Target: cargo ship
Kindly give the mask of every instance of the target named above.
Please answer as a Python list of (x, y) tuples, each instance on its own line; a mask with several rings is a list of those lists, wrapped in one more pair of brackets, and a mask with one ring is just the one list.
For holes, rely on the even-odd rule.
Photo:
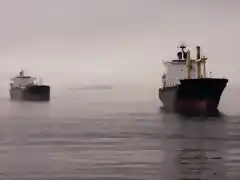
[(190, 50), (185, 51), (186, 46), (183, 43), (179, 48), (181, 49), (177, 54), (177, 59), (169, 61), (162, 61), (165, 67), (165, 71), (162, 76), (162, 87), (159, 88), (158, 94), (161, 101), (165, 109), (172, 110), (180, 113), (192, 115), (210, 115), (219, 114), (218, 107), (222, 94), (229, 80), (225, 78), (214, 78), (206, 75), (206, 62), (207, 58), (205, 56), (201, 56), (201, 51), (200, 46), (196, 47), (197, 54), (195, 59), (192, 59), (190, 55)]
[(10, 89), (10, 96), (11, 100), (15, 100), (34, 101), (49, 101), (50, 99), (50, 86), (46, 85), (42, 85), (41, 82), (39, 83), (36, 82), (36, 78), (29, 76), (25, 76), (23, 70), (21, 70), (19, 74), (13, 78), (11, 78)]

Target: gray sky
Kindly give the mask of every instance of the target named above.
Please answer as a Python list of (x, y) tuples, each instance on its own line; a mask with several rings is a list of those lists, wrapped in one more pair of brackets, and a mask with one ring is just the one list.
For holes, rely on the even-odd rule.
[[(194, 49), (197, 44), (201, 45), (204, 53), (209, 57), (208, 68), (212, 70), (214, 75), (225, 76), (238, 83), (237, 73), (240, 69), (239, 57), (240, 27), (238, 20), (240, 16), (240, 1), (233, 0), (128, 0), (5, 0), (0, 0), (0, 56), (2, 63), (0, 71), (5, 82), (5, 78), (18, 72), (20, 68), (24, 68), (32, 75), (40, 75), (44, 78), (44, 82), (74, 83), (103, 82), (130, 82), (159, 84), (162, 71), (161, 60), (176, 57), (176, 47), (183, 41)], [(195, 57), (195, 48), (191, 54)]]

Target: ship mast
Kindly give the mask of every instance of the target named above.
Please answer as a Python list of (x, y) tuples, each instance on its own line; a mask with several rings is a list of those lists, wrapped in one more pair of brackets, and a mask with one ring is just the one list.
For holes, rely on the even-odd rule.
[(187, 53), (186, 63), (187, 69), (187, 78), (190, 79), (191, 77), (191, 65), (190, 54), (190, 50), (188, 50)]
[(198, 46), (196, 47), (197, 51), (196, 63), (197, 67), (197, 78), (201, 78), (201, 63), (200, 50), (200, 46)]
[(203, 62), (203, 75), (205, 79), (206, 77), (206, 63), (207, 57), (203, 56), (201, 59)]
[(201, 78), (201, 65), (203, 62), (203, 78), (206, 78), (206, 62), (207, 58), (205, 56), (201, 57), (200, 46), (198, 46), (196, 47), (197, 51), (196, 63), (197, 67), (197, 78)]

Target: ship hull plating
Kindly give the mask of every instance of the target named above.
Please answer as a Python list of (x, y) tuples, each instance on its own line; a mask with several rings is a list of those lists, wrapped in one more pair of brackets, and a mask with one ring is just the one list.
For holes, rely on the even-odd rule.
[(10, 97), (12, 100), (16, 100), (33, 101), (49, 101), (50, 99), (50, 86), (42, 85), (35, 85), (37, 86), (32, 86), (25, 89), (17, 88), (11, 88), (10, 91)]
[(209, 115), (218, 113), (218, 107), (222, 93), (226, 86), (228, 81), (227, 79), (211, 78), (205, 78), (201, 79), (186, 79), (180, 80), (181, 84), (171, 87), (159, 88), (159, 98), (162, 102), (165, 108), (179, 112), (184, 114), (195, 115), (205, 115), (203, 114)]

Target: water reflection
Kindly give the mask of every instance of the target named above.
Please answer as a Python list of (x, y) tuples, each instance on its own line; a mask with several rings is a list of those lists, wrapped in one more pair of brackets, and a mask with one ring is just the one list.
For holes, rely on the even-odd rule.
[[(137, 102), (130, 103), (118, 102), (103, 102), (91, 93), (86, 97), (82, 95), (75, 101), (64, 101), (57, 99), (49, 104), (15, 103), (3, 104), (0, 113), (0, 145), (0, 179), (44, 179), (48, 180), (52, 179), (102, 179), (118, 179), (127, 180), (132, 179), (171, 180), (186, 179), (190, 180), (203, 179), (219, 180), (228, 179), (239, 179), (240, 156), (239, 140), (240, 118), (226, 115), (219, 118), (196, 118), (181, 116), (173, 113), (169, 113), (156, 110), (156, 105), (148, 102), (141, 103)], [(91, 99), (91, 103), (86, 102)]]
[(228, 129), (228, 143), (227, 141), (228, 152), (226, 160), (227, 172), (228, 179), (239, 179), (240, 175), (240, 117), (238, 116), (227, 116), (228, 122), (227, 131)]
[[(225, 164), (226, 152), (226, 137), (227, 135), (226, 130), (227, 124), (224, 119), (220, 119), (202, 118), (194, 119), (196, 118), (190, 118), (186, 119), (175, 114), (163, 114), (164, 128), (168, 135), (165, 141), (167, 154), (166, 161), (170, 159), (173, 168), (171, 171), (167, 169), (168, 173), (167, 177), (169, 177), (172, 179), (183, 179), (194, 180), (198, 179), (215, 180), (221, 180), (226, 179), (226, 169)], [(172, 177), (171, 172), (177, 173), (175, 177)]]
[(225, 171), (223, 168), (224, 164), (222, 154), (221, 156), (217, 150), (195, 149), (182, 149), (177, 157), (179, 169), (180, 172), (179, 179), (186, 179), (190, 180), (203, 179), (210, 179), (208, 180), (217, 179), (225, 179)]
[[(217, 110), (216, 111), (210, 112), (204, 114), (200, 114), (196, 112), (188, 111), (190, 112), (178, 112), (179, 115), (189, 118), (188, 117), (194, 118), (198, 117), (205, 118), (203, 117), (208, 118), (220, 118), (224, 115), (221, 111)], [(167, 113), (177, 113), (175, 112), (174, 111), (163, 106), (159, 108), (160, 112)]]

